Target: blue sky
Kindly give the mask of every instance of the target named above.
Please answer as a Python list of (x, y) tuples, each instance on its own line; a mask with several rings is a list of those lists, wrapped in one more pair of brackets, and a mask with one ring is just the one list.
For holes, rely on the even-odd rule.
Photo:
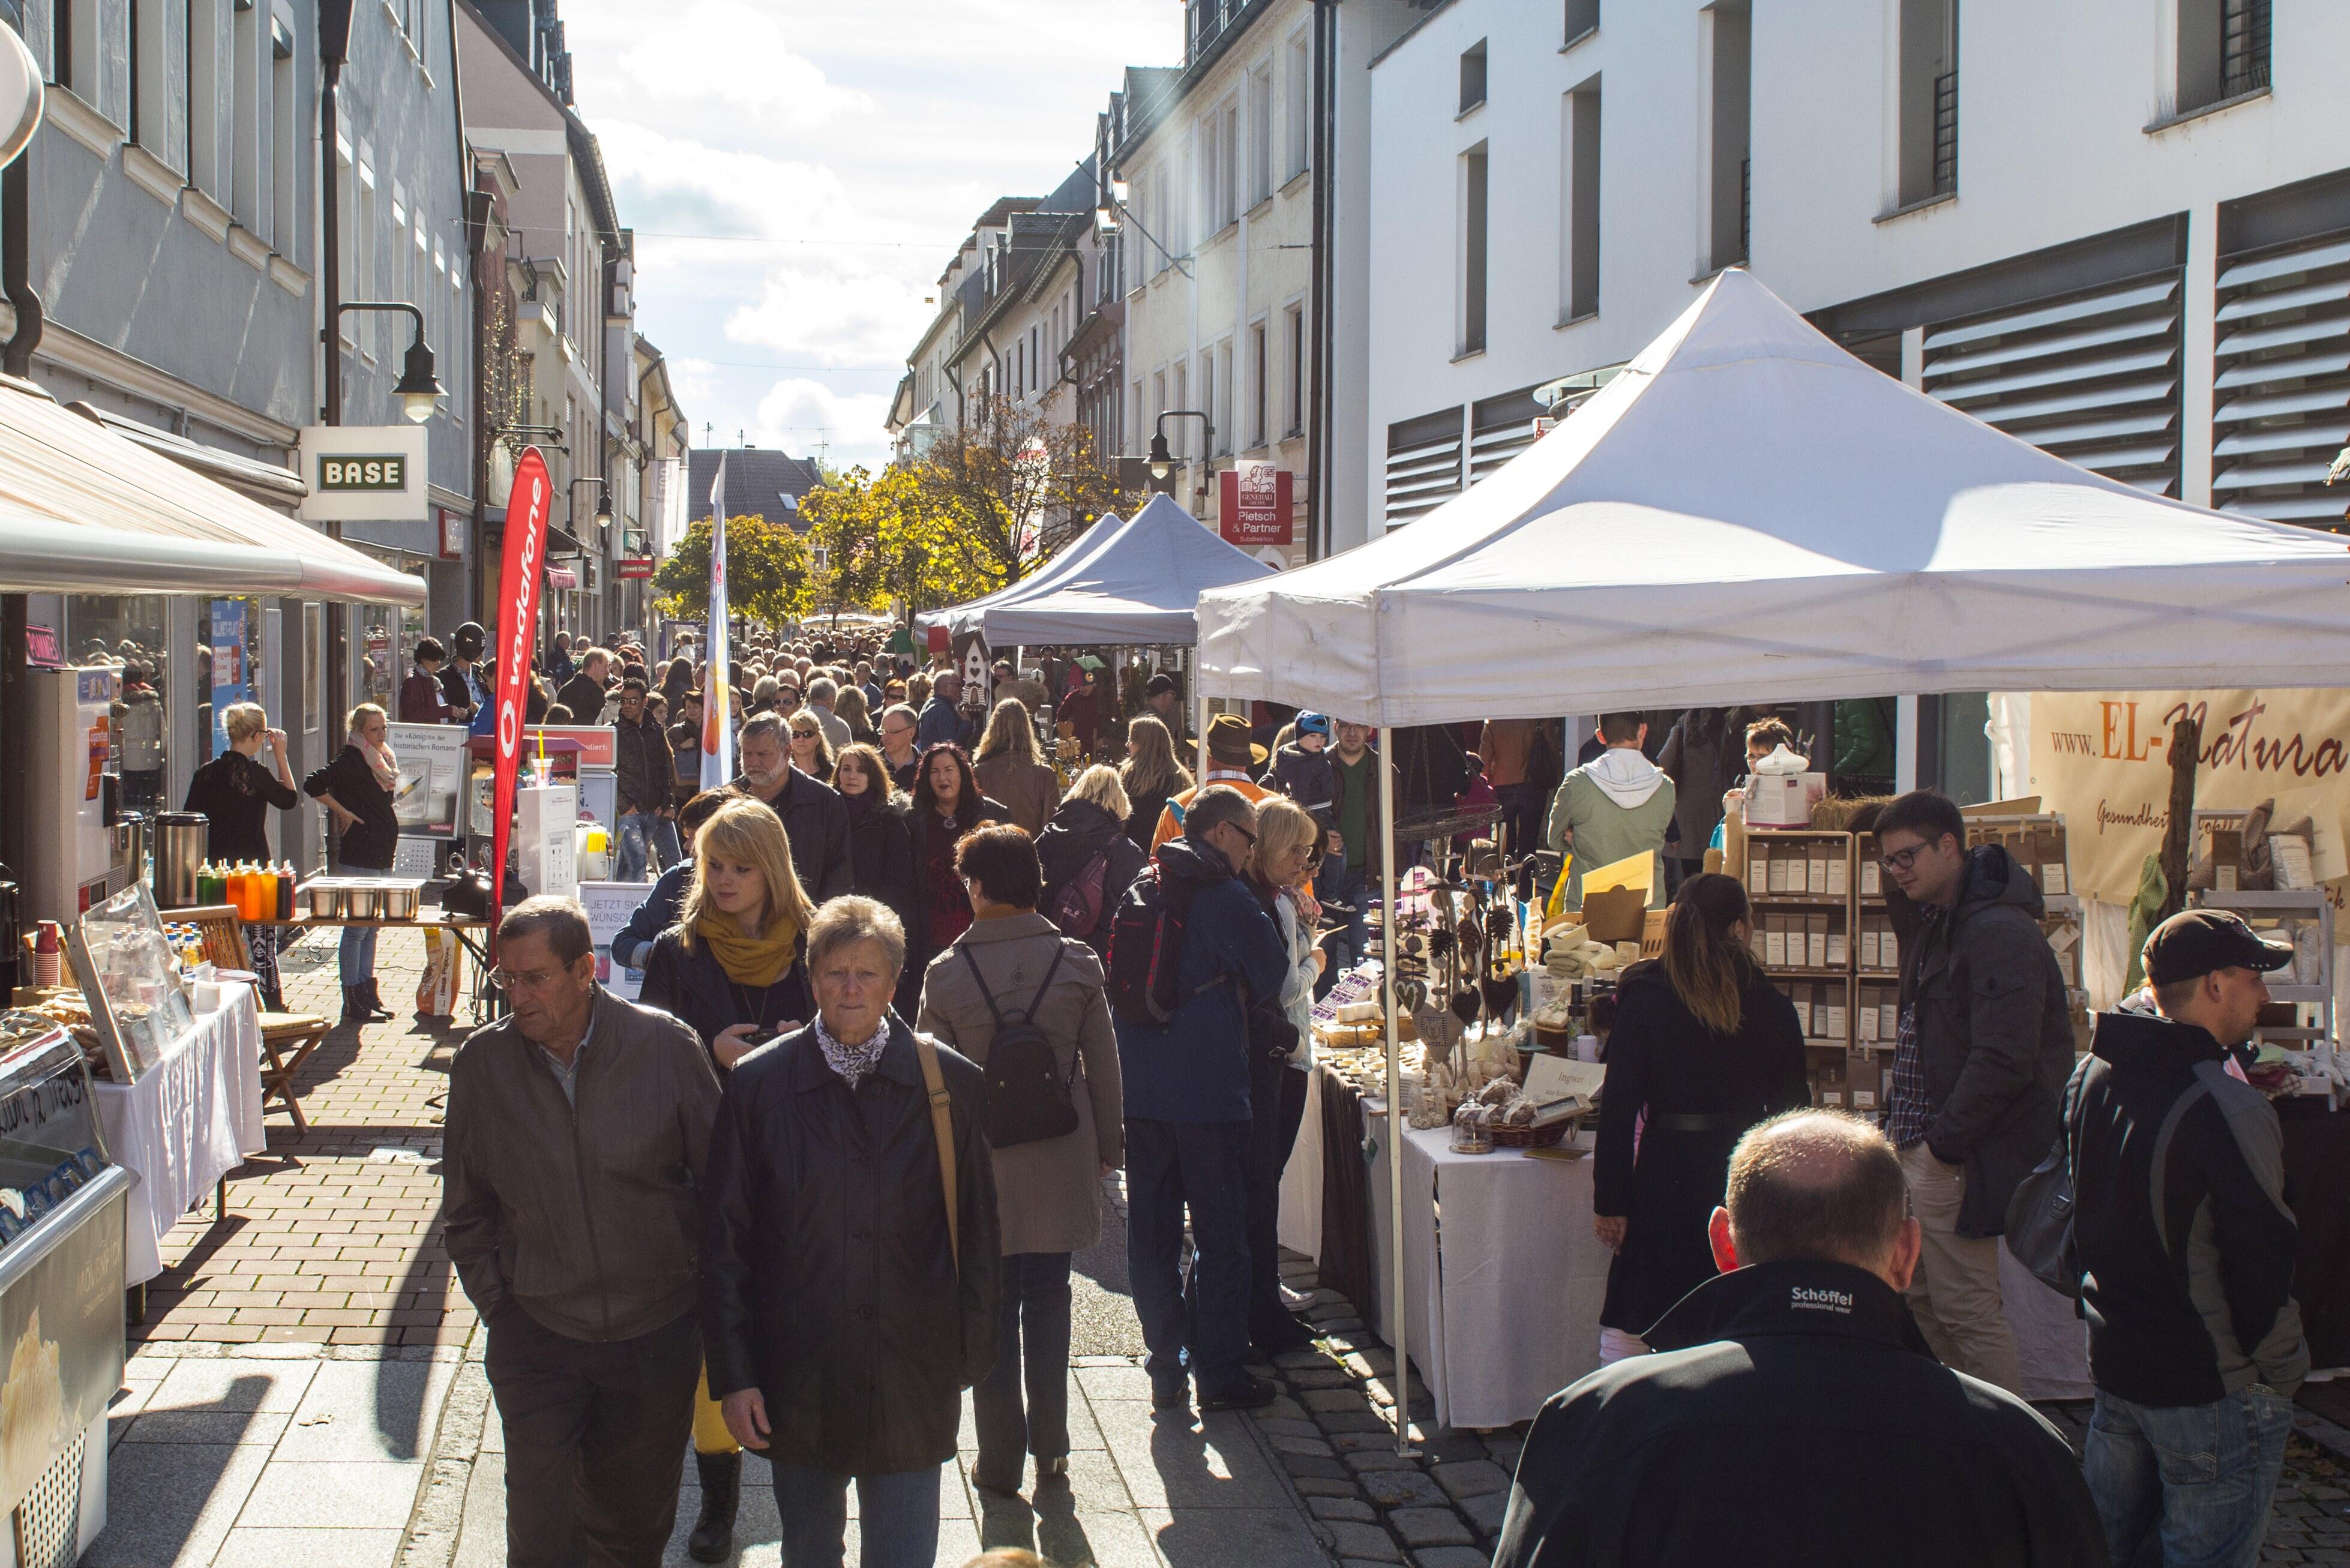
[(564, 0), (578, 109), (599, 137), (624, 223), (638, 232), (639, 328), (666, 354), (698, 442), (753, 443), (878, 467), (887, 454), (882, 420), (907, 353), (935, 308), (924, 301), (971, 223), (999, 194), (1045, 194), (1090, 150), (1094, 121), (1128, 65), (1170, 65), (1180, 57), (1180, 0)]

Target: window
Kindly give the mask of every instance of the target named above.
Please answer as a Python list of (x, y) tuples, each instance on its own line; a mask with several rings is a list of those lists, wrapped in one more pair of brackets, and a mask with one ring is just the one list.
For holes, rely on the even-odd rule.
[(1259, 321), (1250, 327), (1247, 372), (1249, 382), (1249, 449), (1267, 446), (1270, 409), (1270, 377), (1268, 331), (1266, 322)]
[(385, 258), (387, 264), (383, 276), (386, 299), (412, 301), (413, 296), (406, 275), (406, 243), (410, 220), (404, 187), (400, 182), (395, 181), (390, 183), (390, 217), (391, 241)]
[(1291, 306), (1284, 313), (1284, 333), (1286, 365), (1284, 379), (1285, 398), (1284, 435), (1294, 438), (1304, 431), (1306, 380), (1306, 349), (1304, 306)]
[(1600, 22), (1600, 0), (1565, 0), (1564, 44), (1569, 47), (1596, 31)]
[(1291, 179), (1307, 170), (1311, 149), (1310, 131), (1313, 114), (1310, 37), (1302, 31), (1288, 45), (1285, 61), (1287, 80), (1285, 88), (1287, 144), (1286, 172)]
[(1221, 162), (1217, 144), (1221, 130), (1222, 114), (1212, 112), (1201, 122), (1198, 132), (1198, 202), (1206, 234), (1212, 235), (1221, 226), (1217, 214), (1221, 206), (1220, 194), (1216, 189), (1216, 173)]
[[(353, 146), (348, 136), (348, 127), (338, 119), (337, 137), (338, 213), (347, 241), (338, 250), (341, 298), (348, 300), (361, 297), (357, 291), (358, 269), (358, 247), (354, 222), (358, 213), (358, 188)], [(347, 348), (356, 348), (357, 317), (346, 314), (338, 326), (341, 343)]]
[[(377, 298), (378, 219), (375, 173), (363, 151), (359, 163), (357, 202), (351, 213), (349, 242), (355, 263), (354, 294), (345, 297), (367, 300)], [(375, 327), (377, 313), (353, 313), (359, 318), (356, 329), (362, 353), (373, 358), (378, 337)]]
[(2270, 86), (2272, 0), (2178, 0), (2178, 75), (2176, 112), (2183, 115)]
[(231, 73), (231, 135), (233, 157), (230, 210), (237, 222), (256, 234), (267, 234), (263, 185), (261, 104), (260, 94), (261, 9), (257, 4), (240, 10), (232, 5), (231, 32), (234, 52)]
[(1458, 355), (1482, 353), (1486, 347), (1487, 306), (1488, 192), (1488, 160), (1486, 144), (1482, 142), (1461, 157), (1460, 192), (1459, 304)]
[(1270, 64), (1252, 71), (1249, 80), (1248, 132), (1249, 161), (1249, 204), (1252, 208), (1271, 197), (1274, 189), (1273, 82)]
[(185, 145), (185, 6), (161, 0), (134, 0), (130, 10), (132, 64), (130, 139), (170, 167), (182, 173)]
[(1566, 189), (1562, 193), (1563, 236), (1562, 322), (1596, 314), (1599, 306), (1601, 130), (1601, 82), (1596, 78), (1564, 97), (1561, 166)]
[[(216, 200), (224, 193), (229, 158), (224, 150), (223, 103), (229, 77), (228, 61), (229, 33), (224, 0), (194, 0), (188, 10), (189, 138), (188, 182)], [(343, 163), (348, 164), (348, 144), (341, 149)], [(350, 211), (347, 192), (342, 210)]]
[(1041, 371), (1042, 359), (1041, 356), (1040, 327), (1032, 325), (1029, 335), (1028, 356), (1029, 383), (1027, 388), (1032, 393), (1040, 389), (1042, 385)]
[(1217, 404), (1223, 413), (1222, 422), (1225, 428), (1218, 431), (1213, 451), (1228, 455), (1234, 448), (1234, 426), (1238, 423), (1240, 413), (1234, 396), (1234, 367), (1232, 344), (1227, 340), (1217, 348), (1214, 356), (1215, 389)]
[[(1189, 396), (1188, 362), (1178, 360), (1173, 369), (1172, 401), (1169, 406), (1170, 410), (1188, 409), (1191, 406)], [(1194, 421), (1177, 421), (1171, 435), (1172, 450), (1180, 455), (1190, 456)]]
[(1167, 371), (1154, 371), (1151, 400), (1146, 413), (1151, 423), (1151, 434), (1157, 434), (1157, 419), (1172, 406), (1169, 400), (1169, 383)]
[(1240, 103), (1236, 96), (1227, 101), (1222, 112), (1222, 130), (1219, 144), (1220, 164), (1217, 173), (1222, 204), (1218, 213), (1218, 228), (1237, 222), (1243, 147), (1240, 139)]
[(271, 133), (273, 183), (273, 248), (287, 257), (304, 254), (297, 234), (298, 194), (303, 183), (305, 139), (302, 135), (292, 32), (281, 21), (272, 20)]
[(1898, 205), (1904, 206), (1955, 193), (1958, 142), (1958, 0), (1900, 0), (1898, 44)]
[(1709, 11), (1711, 54), (1711, 123), (1709, 214), (1710, 220), (1709, 270), (1718, 270), (1744, 261), (1749, 255), (1751, 198), (1751, 58), (1752, 14), (1745, 0), (1722, 0)]
[(1488, 91), (1488, 46), (1486, 40), (1482, 39), (1459, 57), (1459, 94), (1457, 114), (1464, 115), (1486, 103)]
[(1201, 453), (1210, 457), (1215, 452), (1224, 433), (1220, 427), (1225, 418), (1216, 372), (1216, 353), (1212, 346), (1201, 351), (1200, 358), (1200, 411), (1205, 416)]
[(129, 8), (118, 0), (68, 0), (57, 6), (58, 31), (54, 49), (60, 82), (119, 129), (129, 127), (131, 113), (130, 72), (131, 24)]

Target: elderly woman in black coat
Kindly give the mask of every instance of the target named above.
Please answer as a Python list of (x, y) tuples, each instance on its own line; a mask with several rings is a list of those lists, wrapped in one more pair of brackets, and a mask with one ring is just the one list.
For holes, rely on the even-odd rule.
[(770, 1457), (787, 1564), (841, 1561), (848, 1482), (858, 1485), (861, 1560), (867, 1568), (929, 1568), (937, 1552), (941, 1467), (955, 1459), (962, 1394), (987, 1374), (996, 1355), (1002, 1262), (991, 1157), (981, 1130), (983, 1075), (969, 1059), (913, 1033), (889, 1008), (906, 951), (901, 922), (878, 901), (848, 895), (824, 904), (808, 932), (805, 955), (818, 1013), (808, 1026), (739, 1061), (727, 1083), (710, 1150), (702, 1295), (710, 1386), (737, 1441)]
[(1701, 874), (1685, 882), (1669, 917), (1663, 959), (1632, 965), (1619, 987), (1595, 1159), (1595, 1230), (1615, 1251), (1601, 1315), (1603, 1364), (1646, 1350), (1643, 1335), (1678, 1300), (1717, 1272), (1707, 1232), (1712, 1212), (1724, 1199), (1730, 1155), (1746, 1128), (1778, 1113), (1805, 1106), (1810, 1099), (1803, 1033), (1793, 1002), (1774, 988), (1750, 954), (1749, 907), (1742, 882), (1720, 874)]

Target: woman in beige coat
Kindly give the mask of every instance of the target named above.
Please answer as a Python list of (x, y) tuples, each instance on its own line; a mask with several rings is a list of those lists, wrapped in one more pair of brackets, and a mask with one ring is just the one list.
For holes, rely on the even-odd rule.
[(1029, 710), (1016, 699), (1008, 698), (996, 704), (974, 757), (973, 770), (984, 794), (1004, 805), (1011, 821), (1034, 838), (1040, 834), (1059, 801), (1059, 778), (1040, 755)]
[(998, 1017), (1031, 1016), (1055, 1047), (1055, 1069), (1076, 1113), (1077, 1126), (1066, 1135), (993, 1150), (1004, 1263), (1000, 1347), (993, 1372), (972, 1389), (979, 1450), (972, 1479), (983, 1489), (1009, 1495), (1020, 1490), (1025, 1453), (1035, 1454), (1039, 1485), (1067, 1471), (1067, 1377), (1071, 1320), (1070, 1256), (1101, 1237), (1100, 1181), (1123, 1160), (1122, 1098), (1116, 1042), (1100, 963), (1083, 943), (1067, 939), (1036, 909), (1042, 877), (1032, 842), (1016, 826), (993, 825), (976, 828), (957, 845), (957, 863), (976, 915), (972, 927), (932, 961), (925, 976), (918, 1028), (985, 1067)]

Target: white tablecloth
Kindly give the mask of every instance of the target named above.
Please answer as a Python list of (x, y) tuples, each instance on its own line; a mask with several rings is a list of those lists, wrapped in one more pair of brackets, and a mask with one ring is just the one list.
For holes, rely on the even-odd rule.
[(233, 984), (219, 987), (224, 1005), (197, 1016), (193, 1026), (135, 1085), (94, 1084), (108, 1155), (133, 1175), (126, 1214), (125, 1286), (136, 1285), (162, 1272), (160, 1241), (191, 1208), (208, 1198), (217, 1181), (252, 1152), (266, 1147), (263, 1125), (258, 1012), (251, 986)]

